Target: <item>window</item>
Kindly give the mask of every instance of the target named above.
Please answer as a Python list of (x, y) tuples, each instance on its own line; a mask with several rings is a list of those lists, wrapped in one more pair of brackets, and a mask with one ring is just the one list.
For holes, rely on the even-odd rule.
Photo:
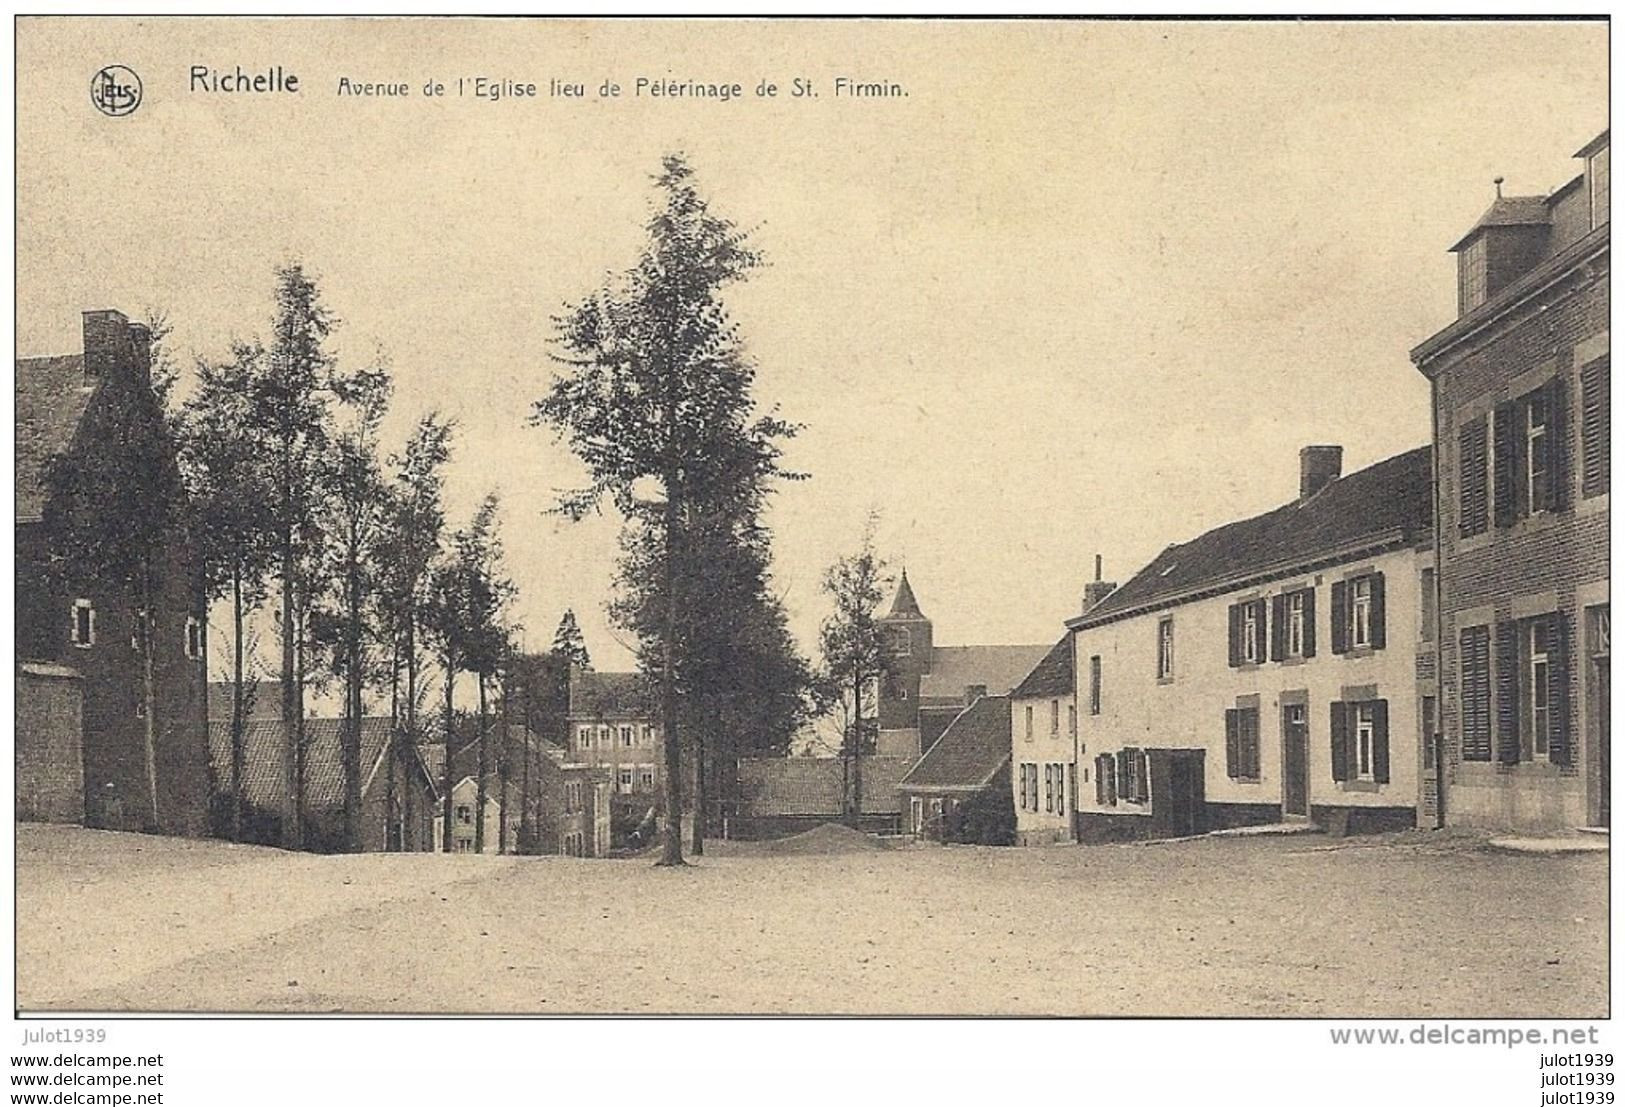
[(1458, 533), (1465, 538), (1484, 533), (1489, 525), (1488, 431), (1486, 419), (1481, 415), (1461, 426), (1458, 436)]
[(1116, 771), (1118, 795), (1125, 802), (1138, 804), (1147, 802), (1149, 795), (1148, 757), (1141, 749), (1126, 746), (1116, 754)]
[(1097, 716), (1101, 714), (1102, 691), (1102, 667), (1100, 655), (1095, 655), (1090, 658), (1090, 714)]
[(1055, 813), (1062, 816), (1066, 815), (1068, 809), (1067, 792), (1068, 766), (1064, 763), (1056, 763), (1054, 767), (1055, 773)]
[(1340, 782), (1355, 781), (1382, 784), (1389, 782), (1388, 704), (1384, 699), (1354, 702), (1335, 702), (1331, 704), (1331, 764), (1333, 780)]
[(1314, 614), (1314, 588), (1310, 587), (1284, 592), (1273, 597), (1270, 633), (1270, 658), (1277, 661), (1313, 657), (1315, 653)]
[(1386, 647), (1385, 575), (1377, 571), (1332, 582), (1333, 653), (1337, 654), (1381, 649)]
[(651, 746), (654, 744), (653, 733), (653, 727), (649, 724), (644, 724), (641, 729), (642, 731), (642, 738), (644, 746)]
[(465, 825), (472, 825), (472, 810), (470, 805), (458, 805), (456, 808), (456, 816), (458, 823)]
[(200, 660), (202, 656), (202, 625), (196, 617), (188, 617), (185, 624), (184, 633), (184, 654), (190, 660)]
[(1158, 620), (1157, 676), (1159, 680), (1170, 680), (1173, 676), (1173, 639), (1174, 629), (1172, 616)]
[(473, 843), (471, 839), (465, 838), (456, 840), (456, 851), (462, 853), (473, 852)]
[(1571, 764), (1572, 753), (1569, 729), (1569, 619), (1564, 613), (1551, 614), (1500, 624), (1496, 629), (1494, 697), (1497, 759), (1507, 764), (1538, 759), (1564, 765)]
[(634, 743), (634, 727), (628, 725), (620, 727), (621, 746), (628, 748), (632, 747)]
[(1480, 234), (1458, 253), (1458, 300), (1459, 314), (1464, 315), (1485, 302), (1487, 298), (1487, 256), (1486, 235)]
[(578, 728), (577, 735), (577, 745), (579, 749), (590, 749), (592, 745), (593, 728), (589, 726), (583, 726)]
[(1024, 737), (1027, 742), (1032, 742), (1034, 738), (1034, 730), (1033, 707), (1027, 704), (1024, 709)]
[(1052, 699), (1050, 706), (1050, 736), (1052, 739), (1059, 736), (1059, 725), (1060, 719), (1058, 699)]
[(884, 633), (885, 645), (889, 654), (900, 657), (909, 656), (911, 652), (911, 633), (907, 626), (886, 626)]
[(1049, 813), (1053, 813), (1055, 808), (1055, 800), (1054, 765), (1047, 762), (1044, 766), (1044, 797), (1045, 803), (1044, 810)]
[(1606, 356), (1586, 364), (1580, 370), (1581, 412), (1582, 496), (1589, 497), (1605, 494), (1609, 491), (1610, 447), (1610, 359)]
[(623, 793), (629, 793), (633, 790), (634, 772), (633, 768), (629, 767), (621, 767), (618, 772), (618, 778), (619, 790)]
[(597, 729), (597, 743), (600, 749), (610, 749), (612, 744), (611, 728), (607, 726), (599, 726)]
[(90, 600), (81, 598), (75, 601), (71, 614), (70, 632), (72, 644), (79, 648), (89, 648), (95, 644), (95, 610)]
[(1434, 641), (1437, 622), (1437, 587), (1436, 570), (1432, 568), (1422, 568), (1420, 575), (1420, 640), (1426, 642)]
[(1100, 754), (1096, 758), (1095, 768), (1097, 804), (1101, 806), (1115, 806), (1117, 801), (1116, 758), (1110, 754)]
[(1265, 658), (1265, 635), (1267, 628), (1267, 602), (1261, 598), (1231, 605), (1229, 612), (1229, 663), (1231, 667), (1260, 664)]
[(1461, 738), (1462, 746), (1461, 757), (1467, 761), (1490, 761), (1492, 752), (1491, 734), (1490, 669), (1490, 634), (1488, 626), (1462, 628), (1460, 635), (1460, 699), (1462, 710)]
[(1019, 795), (1018, 802), (1022, 811), (1037, 811), (1037, 765), (1033, 763), (1021, 763), (1019, 767), (1018, 791)]
[(1068, 704), (1068, 714), (1069, 736), (1075, 739), (1078, 733), (1077, 709), (1075, 704)]
[(1493, 440), (1494, 514), (1497, 527), (1509, 527), (1521, 518), (1567, 508), (1566, 448), (1563, 427), (1567, 411), (1563, 378), (1556, 376), (1540, 388), (1496, 407), (1493, 416)]
[(654, 769), (652, 765), (640, 766), (639, 773), (639, 781), (643, 790), (652, 790), (654, 786)]
[(1225, 710), (1226, 757), (1227, 777), (1237, 781), (1256, 782), (1261, 778), (1261, 764), (1259, 734), (1259, 710), (1256, 704)]
[(1609, 222), (1609, 147), (1604, 145), (1588, 158), (1588, 166), (1586, 175), (1590, 202), (1591, 225), (1593, 229)]
[(130, 644), (132, 651), (139, 651), (142, 647), (143, 637), (145, 632), (146, 612), (144, 608), (136, 608), (132, 614)]

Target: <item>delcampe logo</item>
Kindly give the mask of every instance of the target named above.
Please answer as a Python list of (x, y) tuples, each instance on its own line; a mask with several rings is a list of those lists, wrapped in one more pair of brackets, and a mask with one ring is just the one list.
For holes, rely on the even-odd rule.
[(97, 109), (107, 115), (115, 117), (129, 115), (138, 107), (142, 99), (142, 84), (138, 75), (131, 69), (122, 65), (110, 65), (99, 70), (93, 78), (91, 88), (91, 99)]

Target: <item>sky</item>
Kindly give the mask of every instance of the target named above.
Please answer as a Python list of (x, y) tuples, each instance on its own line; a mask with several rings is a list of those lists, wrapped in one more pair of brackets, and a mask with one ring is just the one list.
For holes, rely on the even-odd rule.
[[(878, 547), (910, 580), (940, 644), (1053, 641), (1102, 554), (1108, 579), (1125, 580), (1167, 545), (1293, 499), (1301, 445), (1342, 444), (1348, 473), (1429, 440), (1428, 392), (1407, 351), (1455, 316), (1453, 243), (1485, 210), (1502, 175), (1507, 194), (1545, 194), (1579, 172), (1572, 153), (1608, 125), (1606, 23), (688, 22), (56, 18), (18, 21), (17, 355), (77, 353), (81, 310), (164, 311), (183, 365), (268, 329), (274, 267), (301, 260), (342, 322), (333, 346), (348, 365), (388, 353), (397, 385), (385, 441), (395, 447), (422, 413), (435, 408), (459, 422), (447, 493), (452, 523), (462, 523), (488, 490), (502, 496), (505, 548), (527, 646), (546, 647), (565, 608), (575, 609), (598, 668), (631, 667), (624, 637), (606, 619), (619, 521), (611, 514), (576, 525), (549, 514), (557, 490), (582, 482), (580, 464), (528, 414), (550, 384), (552, 317), (636, 259), (662, 153), (685, 151), (713, 208), (748, 228), (770, 264), (727, 297), (756, 366), (759, 403), (805, 425), (785, 460), (811, 476), (774, 497), (775, 583), (809, 652), (827, 607), (818, 586), (826, 565), (856, 547), (868, 513), (879, 511)], [(190, 67), (297, 74), (297, 93), (191, 92)], [(115, 62), (140, 74), (144, 99), (131, 115), (108, 118), (90, 104), (91, 75)], [(745, 96), (729, 102), (632, 96), (638, 77), (741, 83)], [(424, 82), (481, 76), (537, 83), (536, 98), (423, 97)], [(407, 98), (341, 97), (339, 80), (407, 83)], [(901, 85), (904, 97), (835, 97), (841, 77)], [(583, 83), (584, 99), (548, 97), (550, 79)], [(812, 81), (819, 97), (789, 97), (794, 78)], [(623, 85), (617, 100), (593, 96), (606, 79)]]

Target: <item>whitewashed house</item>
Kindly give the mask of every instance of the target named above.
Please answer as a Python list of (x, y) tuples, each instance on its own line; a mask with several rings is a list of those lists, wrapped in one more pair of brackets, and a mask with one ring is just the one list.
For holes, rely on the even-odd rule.
[(1282, 507), (1169, 547), (1128, 582), (1070, 621), (1079, 721), (1078, 833), (1082, 840), (1181, 835), (1232, 826), (1308, 818), (1341, 832), (1413, 826), (1433, 810), (1432, 751), (1436, 699), (1432, 640), (1435, 624), (1430, 449), (1416, 449), (1342, 478), (1339, 447), (1310, 447), (1301, 452), (1300, 497)]
[(1078, 722), (1071, 632), (1067, 633), (1011, 692), (1011, 782), (1016, 814), (1016, 842), (1021, 845), (1039, 845), (1072, 840), (1077, 791)]

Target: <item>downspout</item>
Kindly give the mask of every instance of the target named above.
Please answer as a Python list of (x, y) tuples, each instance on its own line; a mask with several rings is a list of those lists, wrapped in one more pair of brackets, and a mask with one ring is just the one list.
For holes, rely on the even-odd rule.
[(1432, 465), (1434, 590), (1435, 715), (1430, 732), (1424, 739), (1432, 745), (1435, 768), (1436, 805), (1434, 828), (1441, 829), (1445, 826), (1447, 762), (1445, 744), (1443, 740), (1443, 719), (1445, 714), (1446, 688), (1443, 665), (1444, 635), (1442, 551), (1442, 500), (1440, 489), (1441, 452), (1439, 434), (1439, 388), (1437, 379), (1430, 376), (1430, 414), (1432, 425)]

